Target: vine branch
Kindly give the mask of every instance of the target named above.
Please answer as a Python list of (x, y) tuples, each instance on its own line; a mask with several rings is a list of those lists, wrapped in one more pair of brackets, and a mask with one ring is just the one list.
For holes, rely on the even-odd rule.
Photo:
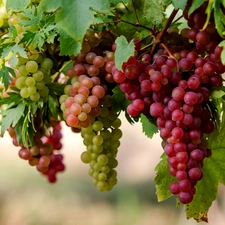
[(151, 55), (154, 51), (157, 45), (160, 44), (162, 38), (165, 33), (171, 24), (179, 9), (174, 9), (171, 14), (162, 30), (155, 36), (155, 40), (150, 52)]

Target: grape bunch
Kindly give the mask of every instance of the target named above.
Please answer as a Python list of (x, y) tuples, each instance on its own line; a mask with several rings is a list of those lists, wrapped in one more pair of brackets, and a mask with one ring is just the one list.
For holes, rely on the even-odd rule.
[(86, 147), (86, 151), (81, 154), (81, 158), (82, 162), (90, 165), (89, 174), (93, 179), (93, 184), (101, 191), (110, 191), (117, 182), (117, 173), (115, 169), (117, 167), (118, 163), (116, 159), (117, 154), (120, 143), (119, 139), (122, 137), (122, 132), (119, 127), (121, 126), (121, 121), (118, 117), (117, 113), (113, 112), (111, 108), (111, 95), (106, 95), (103, 100), (100, 113), (91, 124), (91, 125), (85, 128), (81, 128), (81, 135), (83, 138), (83, 142)]
[(60, 102), (63, 113), (64, 118), (68, 126), (78, 128), (84, 127), (88, 127), (91, 123), (92, 119), (96, 117), (100, 113), (100, 109), (101, 101), (107, 92), (110, 83), (115, 83), (112, 79), (111, 71), (114, 64), (114, 53), (106, 50), (106, 51), (98, 53), (98, 49), (94, 47), (99, 45), (98, 37), (97, 39), (94, 35), (94, 33), (90, 28), (85, 35), (88, 41), (83, 43), (81, 51), (79, 55), (73, 60), (75, 61), (73, 67), (69, 68), (66, 74), (69, 79), (64, 89), (64, 95), (60, 96), (59, 102)]
[[(151, 56), (146, 54), (141, 57), (141, 60), (136, 57), (131, 57), (123, 66), (123, 71), (119, 71), (114, 66), (112, 69), (112, 74), (115, 82), (119, 84), (120, 89), (124, 92), (127, 99), (131, 102), (126, 109), (128, 114), (134, 117), (142, 113), (149, 117), (153, 117), (159, 130), (163, 143), (164, 151), (168, 158), (169, 168), (169, 172), (172, 176), (176, 177), (177, 181), (172, 183), (169, 188), (172, 194), (177, 194), (181, 203), (186, 204), (190, 203), (193, 199), (196, 190), (195, 185), (203, 176), (202, 170), (204, 159), (211, 155), (211, 151), (207, 146), (207, 135), (214, 131), (215, 125), (210, 108), (210, 89), (221, 87), (223, 80), (221, 74), (225, 72), (225, 67), (220, 60), (222, 49), (215, 40), (216, 34), (210, 38), (215, 47), (208, 48), (205, 42), (206, 49), (200, 48), (198, 43), (193, 43), (191, 38), (189, 48), (191, 44), (193, 49), (175, 51), (174, 47), (167, 47), (172, 52), (161, 49), (154, 53), (151, 62)], [(202, 35), (201, 31), (198, 32)]]
[(49, 182), (52, 183), (56, 182), (57, 178), (56, 177), (56, 173), (64, 171), (65, 167), (62, 161), (63, 159), (63, 154), (56, 153), (62, 148), (62, 144), (60, 140), (62, 137), (61, 130), (61, 126), (59, 122), (52, 121), (52, 127), (49, 128), (49, 134), (45, 136), (43, 129), (39, 126), (37, 131), (35, 134), (33, 142), (29, 147), (21, 146), (18, 144), (16, 134), (14, 128), (10, 127), (8, 130), (10, 136), (13, 140), (13, 144), (20, 147), (18, 154), (20, 158), (28, 161), (29, 165), (35, 166), (37, 171), (46, 176), (47, 176)]
[(45, 56), (45, 54), (40, 54), (34, 51), (34, 54), (28, 56), (28, 59), (24, 58), (19, 58), (19, 62), (17, 66), (18, 70), (17, 74), (18, 73), (15, 85), (17, 87), (22, 98), (26, 99), (30, 99), (32, 101), (36, 102), (41, 98), (44, 102), (49, 94), (49, 89), (47, 85), (46, 84), (50, 82), (51, 82), (50, 71), (52, 69), (53, 63), (51, 59)]

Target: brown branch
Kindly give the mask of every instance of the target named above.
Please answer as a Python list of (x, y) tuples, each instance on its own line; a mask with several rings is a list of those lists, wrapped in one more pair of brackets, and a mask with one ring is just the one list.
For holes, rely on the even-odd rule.
[(167, 46), (163, 43), (159, 44), (165, 49), (170, 57), (175, 59), (176, 60), (177, 60), (170, 51)]
[(162, 38), (165, 33), (171, 24), (179, 9), (174, 9), (171, 14), (162, 30), (156, 35), (154, 43), (151, 49), (150, 54), (154, 54), (153, 53), (157, 45), (160, 44)]
[(134, 0), (132, 0), (132, 3), (135, 15), (136, 19), (136, 24), (139, 24), (140, 26), (140, 24), (137, 14), (134, 2)]
[(8, 33), (8, 31), (5, 32), (0, 35), (0, 38), (4, 36), (4, 35)]
[(119, 17), (112, 11), (111, 10), (112, 14), (114, 14), (117, 19), (117, 22), (123, 22), (127, 24), (131, 25), (135, 27), (140, 27), (150, 31), (152, 34), (153, 32), (154, 31), (150, 28), (140, 24), (135, 24), (131, 22), (124, 20)]

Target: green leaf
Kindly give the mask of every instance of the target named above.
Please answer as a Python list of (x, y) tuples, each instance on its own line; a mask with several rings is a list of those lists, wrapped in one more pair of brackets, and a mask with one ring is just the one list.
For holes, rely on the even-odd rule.
[(127, 99), (126, 101), (125, 94), (120, 90), (119, 86), (117, 86), (111, 91), (113, 91), (112, 100), (112, 107), (114, 111), (118, 112), (122, 110), (125, 110), (127, 105), (130, 103)]
[(205, 0), (194, 0), (188, 12), (188, 15), (191, 15), (192, 13), (193, 12), (203, 4)]
[(211, 4), (213, 4), (214, 12), (214, 16), (216, 28), (219, 34), (224, 37), (225, 25), (225, 16), (220, 6), (220, 1), (214, 1), (208, 4), (210, 5), (208, 6), (209, 8)]
[(149, 23), (150, 21), (151, 23), (157, 26), (157, 25), (161, 24), (164, 18), (164, 12), (165, 10), (163, 6), (161, 1), (155, 0), (145, 0), (143, 6), (143, 15)]
[(150, 122), (148, 118), (143, 114), (141, 114), (142, 132), (143, 131), (147, 137), (151, 138), (155, 135), (154, 134), (158, 133), (158, 128)]
[(6, 9), (9, 10), (16, 11), (20, 11), (24, 9), (30, 4), (30, 0), (7, 0), (6, 3)]
[(12, 80), (12, 76), (15, 77), (16, 77), (16, 75), (13, 69), (9, 67), (5, 66), (5, 64), (3, 64), (1, 69), (0, 70), (0, 78), (2, 78), (2, 81), (4, 85), (5, 89), (6, 90), (7, 90), (11, 80)]
[(187, 0), (172, 0), (172, 3), (175, 9), (180, 9), (184, 10), (186, 6), (187, 2)]
[(225, 91), (221, 89), (217, 90), (213, 90), (212, 94), (211, 92), (211, 97), (217, 99), (221, 98), (225, 95)]
[(20, 94), (13, 92), (8, 92), (7, 95), (8, 93), (8, 97), (5, 97), (0, 100), (0, 105), (6, 104), (9, 105), (17, 105), (21, 102), (22, 96), (21, 98)]
[(223, 42), (220, 42), (219, 46), (223, 47), (223, 49), (221, 53), (221, 61), (224, 65), (225, 63), (225, 41), (221, 41)]
[[(225, 184), (225, 156), (224, 152), (225, 146), (225, 115), (222, 113), (220, 117), (220, 123), (218, 127), (212, 134), (208, 135), (208, 148), (212, 150), (212, 155), (204, 160), (204, 165), (202, 169), (203, 174), (203, 178), (197, 183), (196, 188), (196, 193), (193, 200), (190, 204), (186, 206), (186, 212), (187, 218), (193, 218), (200, 222), (201, 221), (207, 221), (207, 214), (210, 207), (217, 196), (218, 187), (219, 183)], [(218, 101), (217, 105), (218, 111), (221, 107), (223, 112), (225, 105), (225, 101)]]
[(176, 181), (176, 178), (170, 175), (169, 170), (169, 165), (167, 160), (167, 156), (163, 153), (161, 157), (161, 161), (159, 162), (155, 168), (156, 174), (156, 178), (155, 176), (154, 180), (156, 184), (156, 192), (159, 203), (160, 202), (165, 200), (172, 196), (173, 196), (169, 190), (169, 186), (172, 182)]
[(7, 129), (11, 126), (13, 126), (14, 127), (20, 119), (24, 115), (25, 105), (22, 103), (17, 106), (17, 107), (10, 109), (7, 110), (2, 113), (3, 114), (3, 118), (1, 122), (1, 135), (3, 135)]
[(28, 29), (23, 36), (22, 40), (18, 44), (25, 43), (27, 46), (31, 44), (36, 47), (41, 51), (45, 42), (49, 43), (53, 43), (54, 39), (57, 35), (57, 27), (55, 21), (55, 14), (44, 14), (41, 10), (40, 6), (36, 7), (35, 6), (31, 6), (23, 11), (23, 13), (21, 13), (22, 19), (20, 19), (19, 23), (26, 27), (31, 25), (32, 29)]
[(5, 47), (2, 53), (2, 57), (5, 58), (7, 56), (11, 53), (13, 53), (8, 62), (9, 62), (10, 66), (13, 68), (15, 68), (18, 62), (18, 56), (20, 56), (24, 58), (27, 58), (27, 54), (23, 47), (17, 44), (10, 46), (6, 48)]
[(110, 12), (109, 1), (107, 0), (81, 0), (83, 1), (77, 0), (67, 0), (67, 4), (62, 4), (62, 7), (57, 11), (56, 20), (70, 36), (80, 42), (82, 42), (84, 36), (87, 30), (93, 21), (94, 19), (94, 13), (91, 9), (95, 10), (99, 12)]
[(218, 188), (219, 183), (225, 184), (225, 156), (224, 152), (225, 144), (225, 136), (224, 127), (222, 127), (220, 131), (217, 131), (210, 135), (209, 140), (209, 146), (212, 151), (212, 157), (206, 158), (204, 162), (204, 166), (202, 170), (204, 175), (202, 180), (197, 183), (196, 187), (197, 191), (195, 195), (194, 199), (186, 208), (186, 214), (188, 219), (192, 217), (199, 221), (207, 221), (207, 213), (214, 200), (216, 199)]
[(55, 11), (59, 8), (60, 8), (62, 4), (62, 0), (50, 0), (52, 1), (46, 0), (42, 0), (40, 3), (41, 10), (45, 12), (51, 12)]
[(116, 46), (115, 57), (115, 63), (116, 67), (118, 70), (122, 70), (122, 64), (127, 61), (130, 57), (130, 56), (134, 56), (134, 51), (135, 47), (133, 42), (132, 40), (129, 44), (127, 40), (124, 36), (121, 36), (117, 38), (115, 42), (117, 47)]
[(82, 47), (81, 42), (78, 42), (73, 38), (65, 31), (62, 29), (59, 30), (60, 36), (58, 40), (60, 41), (60, 55), (67, 55), (69, 56), (74, 55), (74, 56), (78, 55)]

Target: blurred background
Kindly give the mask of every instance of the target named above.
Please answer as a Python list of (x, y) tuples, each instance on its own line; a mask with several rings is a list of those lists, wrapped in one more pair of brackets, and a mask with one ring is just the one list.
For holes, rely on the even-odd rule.
[[(194, 219), (186, 220), (185, 213), (183, 207), (175, 208), (175, 198), (171, 198), (163, 202), (158, 203), (155, 193), (155, 185), (153, 181), (155, 174), (154, 169), (160, 159), (162, 153), (160, 136), (156, 135), (150, 140), (143, 134), (141, 124), (130, 125), (123, 116), (121, 118), (123, 122), (122, 126), (123, 134), (118, 154), (118, 158), (119, 164), (117, 168), (118, 174), (118, 183), (111, 192), (101, 193), (92, 185), (92, 179), (88, 174), (89, 165), (83, 164), (80, 160), (80, 154), (85, 150), (80, 135), (72, 133), (68, 127), (63, 126), (63, 148), (64, 160), (66, 167), (66, 171), (58, 174), (58, 181), (54, 184), (49, 184), (46, 178), (38, 173), (35, 168), (29, 166), (27, 162), (18, 157), (18, 148), (13, 146), (11, 140), (7, 134), (0, 141), (1, 150), (0, 151), (0, 225), (185, 225), (206, 224), (204, 223), (197, 223)], [(217, 200), (213, 204), (209, 212), (209, 225), (225, 225), (225, 201), (224, 187), (219, 187), (219, 195)]]

